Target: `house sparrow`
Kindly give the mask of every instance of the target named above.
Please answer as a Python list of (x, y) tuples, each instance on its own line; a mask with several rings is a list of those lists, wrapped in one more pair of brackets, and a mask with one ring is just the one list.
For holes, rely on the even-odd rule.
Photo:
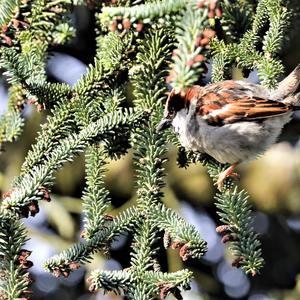
[(194, 86), (186, 88), (178, 93), (173, 88), (168, 97), (164, 112), (164, 116), (157, 128), (158, 131), (168, 128), (172, 125), (179, 136), (180, 143), (187, 149), (208, 154), (220, 162), (232, 164), (224, 172), (220, 173), (216, 184), (221, 191), (225, 179), (230, 176), (237, 176), (234, 170), (239, 163), (253, 159), (267, 150), (277, 139), (284, 125), (290, 121), (294, 110), (299, 109), (295, 106), (300, 98), (300, 93), (295, 94), (300, 80), (300, 63), (289, 76), (279, 83), (277, 89), (271, 90), (259, 85), (243, 81), (228, 80), (203, 86)]

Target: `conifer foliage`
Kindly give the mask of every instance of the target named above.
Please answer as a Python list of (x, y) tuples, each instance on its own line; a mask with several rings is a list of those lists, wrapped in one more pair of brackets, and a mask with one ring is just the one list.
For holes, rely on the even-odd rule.
[[(55, 179), (54, 174), (67, 162), (72, 162), (76, 155), (85, 152), (86, 168), (86, 185), (82, 196), (85, 218), (83, 240), (46, 261), (44, 267), (55, 276), (67, 276), (82, 265), (88, 263), (95, 252), (107, 252), (112, 241), (126, 231), (133, 236), (130, 267), (120, 271), (95, 270), (89, 275), (90, 291), (100, 290), (124, 294), (130, 299), (154, 299), (158, 296), (163, 300), (170, 292), (178, 299), (182, 299), (180, 290), (189, 288), (192, 272), (186, 269), (171, 273), (162, 271), (156, 258), (158, 251), (157, 242), (163, 232), (165, 247), (178, 248), (182, 261), (191, 258), (200, 259), (207, 250), (206, 244), (197, 231), (174, 211), (163, 204), (163, 191), (168, 142), (179, 144), (172, 132), (158, 133), (155, 128), (161, 117), (169, 84), (179, 91), (183, 88), (199, 82), (207, 70), (205, 62), (212, 61), (212, 81), (227, 79), (234, 64), (246, 71), (257, 68), (262, 84), (273, 87), (283, 68), (278, 55), (291, 13), (282, 0), (258, 0), (256, 4), (249, 0), (163, 0), (159, 1), (119, 0), (115, 1), (27, 0), (3, 0), (0, 4), (1, 39), (0, 44), (0, 64), (10, 85), (7, 112), (0, 117), (0, 145), (16, 140), (22, 132), (24, 121), (23, 106), (35, 104), (38, 111), (48, 110), (49, 114), (24, 162), (19, 175), (12, 184), (11, 190), (3, 194), (0, 213), (0, 299), (27, 299), (30, 294), (30, 251), (22, 248), (28, 238), (22, 219), (39, 213), (39, 201), (51, 201), (50, 193)], [(240, 191), (229, 178), (223, 189), (215, 198), (221, 224), (216, 230), (223, 234), (222, 242), (228, 242), (235, 258), (233, 265), (253, 275), (257, 274), (263, 265), (260, 243), (251, 226), (251, 209), (246, 191)], [(74, 87), (47, 81), (45, 66), (49, 49), (69, 41), (76, 33), (71, 24), (70, 16), (75, 5), (86, 5), (94, 11), (96, 19), (97, 50), (94, 62)], [(118, 159), (127, 153), (128, 149), (133, 149), (137, 202), (113, 218), (109, 213), (110, 199), (104, 181), (107, 159)], [(224, 167), (209, 157), (187, 152), (179, 147), (178, 165), (183, 166), (199, 161), (206, 166), (213, 181)], [(126, 88), (129, 82), (133, 89), (133, 100), (128, 102)]]

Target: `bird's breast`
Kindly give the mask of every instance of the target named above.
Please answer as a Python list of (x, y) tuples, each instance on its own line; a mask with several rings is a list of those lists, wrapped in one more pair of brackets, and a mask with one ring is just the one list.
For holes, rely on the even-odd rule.
[(180, 143), (186, 148), (190, 150), (204, 152), (201, 145), (202, 137), (202, 133), (200, 125), (199, 120), (194, 113), (185, 109), (181, 109), (176, 115), (172, 122), (174, 130), (179, 136)]

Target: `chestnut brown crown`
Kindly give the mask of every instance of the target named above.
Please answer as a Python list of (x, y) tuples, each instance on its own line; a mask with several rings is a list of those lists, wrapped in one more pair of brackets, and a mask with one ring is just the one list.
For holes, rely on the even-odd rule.
[(172, 121), (178, 112), (183, 109), (187, 109), (188, 110), (190, 105), (190, 101), (196, 97), (198, 97), (200, 92), (201, 88), (200, 86), (194, 86), (185, 89), (177, 93), (174, 89), (169, 93), (164, 112), (164, 117), (157, 127), (157, 130), (160, 131), (170, 127)]

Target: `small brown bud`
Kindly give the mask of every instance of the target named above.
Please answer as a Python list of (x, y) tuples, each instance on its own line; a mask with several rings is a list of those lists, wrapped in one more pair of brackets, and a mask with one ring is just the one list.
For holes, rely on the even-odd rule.
[(217, 4), (217, 0), (211, 0), (209, 6), (209, 10), (215, 10)]
[(34, 217), (39, 211), (38, 201), (36, 200), (31, 201), (27, 206), (30, 214), (30, 215)]
[(216, 15), (218, 18), (222, 17), (222, 9), (219, 7), (218, 6), (215, 10)]
[(171, 243), (170, 247), (173, 249), (179, 248), (180, 247), (184, 245), (182, 242), (178, 241), (175, 241)]
[(26, 300), (30, 299), (31, 295), (32, 297), (33, 291), (29, 290), (24, 290), (23, 292), (22, 290), (21, 296), (22, 298), (20, 299), (26, 299)]
[(219, 225), (221, 226), (216, 227), (216, 232), (219, 233), (226, 233), (226, 232), (230, 231), (230, 226), (228, 225)]
[(109, 26), (110, 31), (112, 31), (113, 32), (117, 30), (117, 21), (112, 21)]
[(196, 57), (194, 58), (194, 62), (201, 62), (205, 60), (205, 56), (200, 54), (196, 55)]
[(221, 242), (225, 243), (229, 241), (235, 241), (237, 240), (237, 236), (232, 234), (227, 234), (223, 236), (221, 240)]
[(50, 194), (49, 190), (45, 187), (40, 187), (39, 189), (39, 193), (40, 191), (43, 195), (43, 200), (48, 201), (46, 202), (50, 202), (51, 201)]
[(240, 256), (235, 259), (234, 260), (232, 263), (232, 266), (238, 268), (242, 267), (241, 266), (241, 262), (245, 259), (241, 256)]
[(68, 271), (63, 271), (62, 274), (66, 279), (69, 275), (71, 273)]
[(76, 262), (72, 262), (69, 264), (69, 268), (72, 270), (76, 270), (80, 268), (80, 265)]
[(36, 104), (37, 100), (33, 98), (27, 100), (27, 104), (33, 105), (31, 104)]
[(45, 110), (45, 104), (38, 103), (37, 106), (37, 111), (40, 112), (44, 110)]
[(6, 33), (8, 29), (8, 26), (6, 25), (2, 25), (1, 27), (1, 31), (4, 33)]
[(122, 21), (123, 27), (123, 28), (128, 30), (129, 29), (131, 28), (131, 21), (127, 18)]
[(24, 269), (28, 269), (32, 267), (33, 266), (33, 262), (29, 260), (23, 259), (25, 260), (19, 259), (19, 263), (22, 268)]
[(142, 31), (144, 26), (142, 22), (138, 22), (136, 25), (136, 30), (137, 32), (141, 32)]
[(114, 220), (114, 216), (113, 216), (109, 214), (104, 214), (103, 216), (105, 221), (113, 221)]
[(213, 18), (215, 17), (215, 12), (212, 10), (211, 9), (208, 13), (208, 18), (212, 19)]
[(197, 2), (197, 7), (199, 8), (203, 8), (205, 6), (205, 2), (203, 0), (199, 0), (201, 1)]
[(201, 46), (205, 46), (209, 44), (209, 38), (202, 38), (200, 42), (200, 44)]
[(90, 292), (95, 292), (97, 289), (95, 284), (91, 284), (88, 289), (89, 289)]
[(19, 252), (19, 256), (25, 258), (25, 259), (31, 255), (32, 251), (27, 250), (25, 249), (21, 249)]
[(186, 261), (188, 258), (188, 244), (183, 245), (180, 249), (179, 254), (183, 261)]
[(1, 34), (0, 36), (1, 36), (5, 44), (6, 43), (8, 46), (12, 46), (12, 39), (6, 35), (5, 34)]
[(7, 191), (9, 192), (4, 192), (2, 196), (2, 199), (9, 198), (10, 198), (11, 194), (11, 191)]
[(206, 38), (210, 39), (214, 37), (216, 34), (217, 33), (213, 30), (211, 29), (205, 29), (202, 34), (203, 34), (203, 37)]
[(190, 67), (194, 64), (194, 60), (190, 59), (192, 60), (189, 60), (186, 62), (186, 66)]
[(12, 19), (11, 21), (14, 28), (17, 29), (19, 28), (20, 22), (16, 19)]
[(54, 270), (53, 268), (52, 274), (57, 278), (61, 276), (62, 274), (61, 270), (57, 268), (55, 268)]
[(162, 300), (166, 298), (169, 293), (174, 287), (172, 283), (166, 282), (160, 282), (156, 285), (159, 287), (160, 291), (160, 299)]
[(194, 42), (195, 47), (199, 47), (200, 45), (201, 39), (202, 39), (201, 35), (198, 35), (195, 40), (195, 44)]

